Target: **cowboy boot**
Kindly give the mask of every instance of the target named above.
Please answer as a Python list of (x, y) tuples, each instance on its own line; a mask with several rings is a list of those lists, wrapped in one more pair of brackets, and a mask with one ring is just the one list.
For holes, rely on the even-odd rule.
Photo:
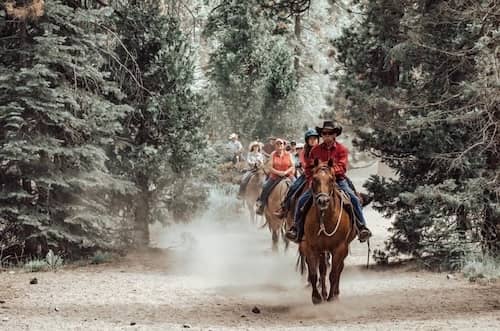
[(259, 215), (263, 215), (265, 206), (264, 205), (260, 200), (257, 200), (256, 203), (257, 208), (256, 210), (256, 214)]
[(360, 198), (361, 206), (362, 208), (366, 206), (372, 202), (374, 198), (373, 196), (365, 193), (359, 193), (358, 196)]
[(290, 229), (288, 229), (285, 235), (287, 239), (291, 240), (292, 241), (296, 242), (298, 238), (298, 232), (295, 225), (292, 225)]
[(359, 230), (358, 234), (358, 238), (361, 243), (366, 242), (372, 235), (371, 231), (365, 225), (358, 222), (358, 230)]
[(298, 244), (301, 241), (303, 233), (302, 219), (302, 215), (299, 215), (298, 220), (296, 220), (289, 230), (285, 233), (286, 238)]

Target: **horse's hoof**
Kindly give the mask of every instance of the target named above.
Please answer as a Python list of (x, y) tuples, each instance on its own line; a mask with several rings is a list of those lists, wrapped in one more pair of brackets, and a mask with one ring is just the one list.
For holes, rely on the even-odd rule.
[(327, 301), (329, 302), (333, 302), (338, 300), (338, 295), (333, 295), (335, 296), (328, 297)]
[(319, 295), (317, 296), (313, 295), (312, 297), (312, 301), (314, 305), (316, 305), (322, 303), (322, 299)]

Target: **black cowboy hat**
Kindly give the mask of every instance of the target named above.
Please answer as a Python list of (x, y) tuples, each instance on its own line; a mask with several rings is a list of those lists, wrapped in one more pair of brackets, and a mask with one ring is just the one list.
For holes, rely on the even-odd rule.
[(340, 136), (342, 132), (342, 127), (339, 123), (332, 121), (324, 121), (323, 123), (323, 127), (316, 127), (316, 131), (317, 131), (319, 135), (321, 135), (323, 130), (330, 130), (337, 134), (337, 136)]

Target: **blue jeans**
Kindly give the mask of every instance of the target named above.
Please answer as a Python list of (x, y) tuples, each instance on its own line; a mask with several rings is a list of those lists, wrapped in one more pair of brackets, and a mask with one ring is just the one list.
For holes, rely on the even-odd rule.
[(306, 181), (306, 179), (305, 175), (301, 175), (292, 185), (289, 189), (284, 202), (284, 208), (285, 210), (289, 210), (291, 201), (292, 198), (303, 185)]
[(364, 225), (366, 225), (366, 221), (362, 212), (362, 209), (360, 201), (356, 194), (354, 192), (349, 185), (347, 181), (348, 180), (343, 179), (336, 182), (341, 189), (343, 191), (349, 195), (351, 202), (354, 208), (354, 211), (360, 222)]
[(266, 206), (267, 200), (271, 192), (274, 187), (280, 180), (279, 178), (273, 179), (270, 177), (268, 177), (265, 182), (264, 182), (262, 191), (260, 197), (257, 199), (259, 200), (262, 206)]
[(304, 221), (305, 210), (301, 210), (305, 207), (306, 203), (312, 200), (312, 191), (311, 189), (307, 189), (299, 198), (296, 205), (294, 216), (294, 224), (295, 228), (297, 231), (298, 237), (301, 238), (304, 230)]

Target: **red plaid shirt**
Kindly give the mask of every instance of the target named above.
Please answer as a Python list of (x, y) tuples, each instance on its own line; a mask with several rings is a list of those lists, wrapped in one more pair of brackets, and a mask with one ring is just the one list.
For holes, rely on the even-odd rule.
[(327, 146), (324, 142), (320, 144), (313, 147), (311, 151), (308, 160), (307, 158), (308, 163), (305, 168), (306, 177), (309, 183), (311, 182), (313, 174), (314, 160), (317, 159), (321, 162), (326, 162), (330, 159), (332, 159), (334, 163), (333, 171), (334, 171), (337, 180), (344, 178), (347, 170), (348, 158), (348, 149), (343, 145), (335, 141), (331, 146)]

